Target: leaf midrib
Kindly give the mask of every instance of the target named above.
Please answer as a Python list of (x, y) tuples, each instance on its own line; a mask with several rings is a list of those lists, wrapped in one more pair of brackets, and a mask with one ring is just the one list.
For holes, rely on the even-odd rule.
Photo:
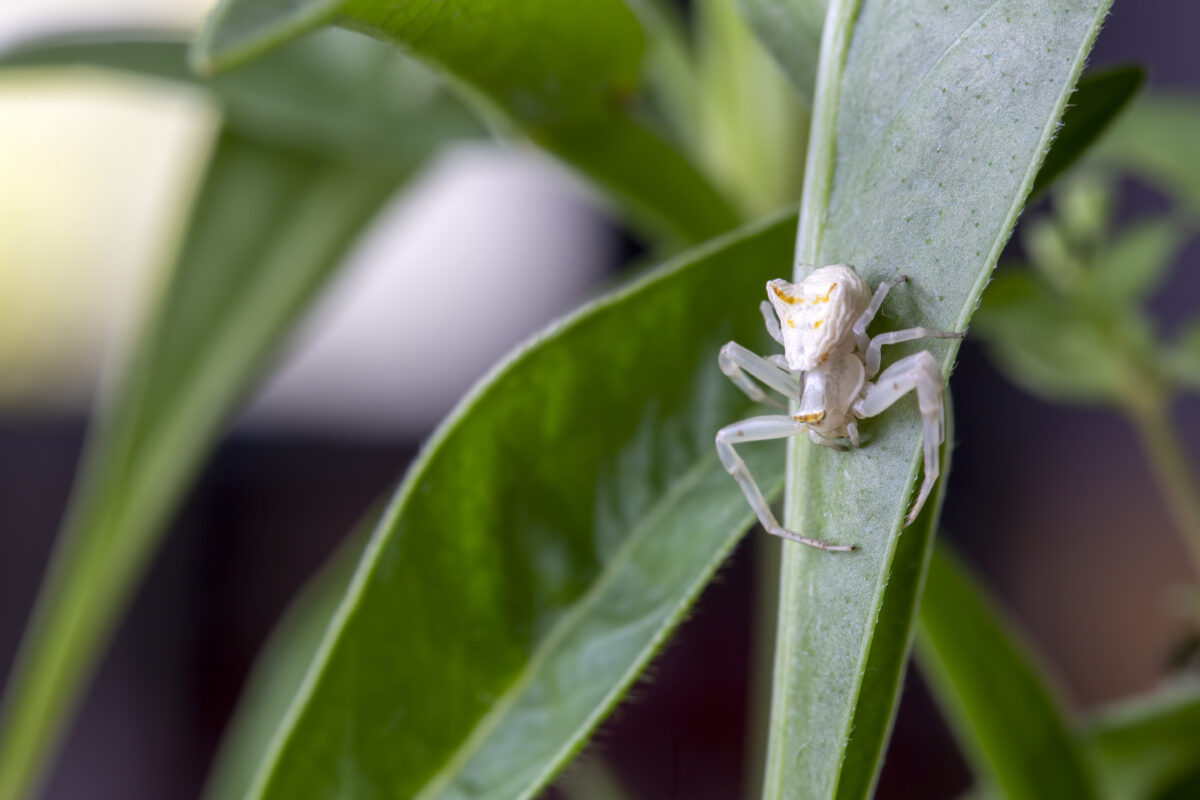
[[(702, 458), (668, 488), (634, 527), (633, 531), (620, 546), (585, 593), (552, 627), (541, 643), (532, 652), (524, 667), (487, 714), (483, 716), (472, 731), (439, 772), (433, 776), (415, 796), (416, 800), (431, 800), (450, 785), (463, 769), (487, 744), (491, 735), (503, 722), (524, 693), (533, 683), (559, 645), (587, 616), (617, 577), (630, 555), (655, 530), (658, 519), (670, 511), (678, 497), (684, 495), (714, 469), (717, 463), (715, 455)], [(626, 671), (605, 695), (605, 699), (577, 730), (584, 730), (610, 706), (612, 697), (626, 684), (631, 674), (637, 674), (639, 665)], [(569, 752), (578, 738), (577, 732), (569, 737), (557, 754)], [(553, 758), (547, 763), (558, 764), (561, 758)]]

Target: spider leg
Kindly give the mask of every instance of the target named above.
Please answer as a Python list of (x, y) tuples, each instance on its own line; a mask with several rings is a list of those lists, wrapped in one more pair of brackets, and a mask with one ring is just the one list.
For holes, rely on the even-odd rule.
[(942, 331), (919, 327), (884, 333), (871, 339), (865, 353), (867, 379), (872, 378), (879, 372), (882, 346), (923, 338), (954, 339), (962, 339), (966, 334), (952, 331)]
[(908, 275), (900, 275), (879, 285), (867, 307), (857, 319), (852, 328), (855, 340), (860, 350), (865, 351), (869, 341), (866, 332), (868, 326), (878, 312), (888, 292), (897, 285), (908, 280)]
[(940, 472), (938, 449), (944, 440), (944, 379), (935, 359), (928, 351), (923, 351), (904, 358), (887, 368), (874, 383), (867, 383), (865, 397), (855, 405), (854, 411), (861, 417), (877, 416), (914, 388), (918, 397), (918, 404), (923, 421), (924, 479), (914, 503), (905, 520), (905, 526), (912, 523), (925, 503)]
[(742, 459), (737, 454), (733, 446), (733, 442), (754, 441), (785, 438), (804, 433), (808, 429), (806, 425), (786, 416), (760, 416), (741, 421), (723, 428), (716, 434), (716, 447), (723, 466), (734, 477), (762, 526), (771, 534), (817, 548), (834, 551), (851, 551), (857, 548), (853, 545), (837, 545), (806, 537), (782, 527), (772, 513), (760, 490)]
[(760, 304), (760, 310), (762, 314), (767, 331), (773, 340), (780, 344), (783, 344), (782, 332), (779, 319), (769, 301), (762, 301)]
[(860, 438), (856, 422), (850, 421), (846, 425), (852, 448), (856, 448), (860, 446)]
[(752, 376), (790, 400), (798, 402), (800, 395), (799, 381), (788, 371), (783, 369), (735, 342), (731, 341), (722, 347), (718, 360), (721, 371), (753, 401), (766, 403), (786, 410), (785, 404), (767, 396), (765, 392), (749, 378)]
[(823, 436), (810, 428), (809, 433), (809, 439), (815, 444), (833, 449), (839, 451), (847, 451), (851, 448), (838, 440), (827, 438)]

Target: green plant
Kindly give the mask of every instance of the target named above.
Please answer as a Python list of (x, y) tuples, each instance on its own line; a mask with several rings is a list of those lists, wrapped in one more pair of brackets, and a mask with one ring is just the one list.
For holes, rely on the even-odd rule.
[[(903, 268), (913, 281), (890, 313), (910, 323), (963, 331), (1026, 200), (1081, 154), (1138, 87), (1136, 70), (1077, 81), (1108, 4), (1100, 0), (997, 0), (985, 3), (743, 0), (738, 6), (784, 68), (780, 75), (728, 1), (698, 2), (697, 42), (670, 6), (649, 0), (386, 2), (382, 0), (226, 0), (190, 52), (204, 80), (185, 69), (185, 42), (146, 36), (42, 42), (7, 56), (8, 66), (93, 63), (205, 86), (225, 110), (222, 130), (175, 269), (90, 447), (57, 553), (6, 697), (0, 731), (0, 800), (31, 793), (93, 664), (177, 501), (232, 411), (375, 210), (442, 141), (494, 129), (535, 142), (591, 178), (663, 253), (694, 245), (639, 279), (569, 316), (498, 366), (440, 427), (361, 546), (352, 546), (285, 623), (261, 665), (211, 796), (531, 797), (562, 769), (654, 655), (753, 517), (711, 448), (716, 429), (752, 409), (716, 370), (716, 351), (729, 338), (766, 349), (757, 307), (763, 284), (795, 263), (854, 263), (873, 285)], [(871, 793), (884, 752), (933, 546), (941, 490), (903, 537), (899, 534), (920, 459), (916, 415), (894, 414), (868, 424), (869, 446), (849, 454), (795, 446), (786, 462), (761, 448), (746, 454), (761, 484), (784, 494), (785, 525), (818, 539), (858, 542), (861, 552), (844, 556), (784, 547), (764, 796), (863, 798)], [(1005, 729), (969, 684), (971, 660), (953, 657), (956, 624), (971, 625), (1012, 666), (1000, 672), (1030, 721), (1062, 753), (1086, 747), (1000, 626), (946, 560), (934, 559), (932, 609), (975, 614), (963, 624), (922, 612), (928, 648), (962, 708), (961, 736)], [(1093, 787), (1131, 757), (1112, 724), (1083, 755), (1061, 760), (1063, 785)], [(972, 751), (1010, 794), (1031, 753), (989, 734)], [(957, 348), (951, 342), (933, 350), (948, 373)], [(1196, 763), (1193, 752), (1174, 750), (1169, 767)], [(368, 35), (320, 30), (330, 22)]]

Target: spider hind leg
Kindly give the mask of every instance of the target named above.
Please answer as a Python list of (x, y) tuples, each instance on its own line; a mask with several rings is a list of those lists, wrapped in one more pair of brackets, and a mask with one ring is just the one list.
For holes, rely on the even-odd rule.
[(863, 417), (877, 416), (910, 391), (916, 390), (923, 428), (924, 478), (914, 503), (905, 520), (905, 527), (913, 522), (927, 500), (940, 473), (939, 448), (944, 440), (944, 379), (935, 359), (927, 350), (899, 360), (886, 369), (874, 383), (868, 383), (865, 396), (855, 407), (856, 413)]
[(784, 438), (802, 434), (807, 430), (807, 426), (787, 416), (760, 416), (741, 421), (722, 428), (716, 435), (716, 447), (723, 466), (735, 479), (763, 527), (771, 534), (809, 546), (831, 551), (852, 551), (858, 548), (854, 545), (838, 545), (806, 537), (782, 527), (775, 517), (743, 460), (737, 454), (733, 446), (735, 442), (757, 441)]

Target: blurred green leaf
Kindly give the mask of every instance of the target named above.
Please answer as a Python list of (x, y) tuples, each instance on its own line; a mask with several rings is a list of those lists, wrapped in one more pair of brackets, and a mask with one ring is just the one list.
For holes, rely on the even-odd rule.
[(996, 789), (997, 796), (1026, 800), (1099, 797), (1096, 781), (1084, 751), (1077, 744), (1059, 700), (1026, 645), (974, 577), (944, 548), (935, 548), (928, 572), (919, 618), (917, 652), (920, 668), (981, 783)]
[(1115, 187), (1110, 179), (1094, 170), (1079, 170), (1060, 184), (1055, 193), (1055, 211), (1064, 233), (1073, 246), (1091, 252), (1102, 245), (1113, 223), (1113, 211), (1116, 200)]
[(304, 26), (297, 27), (286, 2), (278, 0), (223, 0), (196, 44), (193, 59), (206, 70), (219, 70), (257, 55), (306, 30), (333, 21), (391, 43), (448, 74), (480, 109), (510, 119), (531, 139), (589, 175), (627, 205), (643, 221), (660, 231), (697, 242), (731, 227), (737, 219), (726, 202), (675, 147), (636, 119), (631, 110), (641, 88), (644, 33), (634, 12), (620, 0), (580, 0), (571, 4), (550, 0), (525, 0), (498, 13), (492, 0), (449, 0), (443, 3), (419, 2), (397, 5), (386, 0), (348, 0), (306, 4), (321, 12), (303, 16)]
[(368, 536), (378, 522), (381, 513), (376, 509), (340, 547), (290, 604), (257, 657), (251, 673), (243, 685), (238, 705), (222, 736), (220, 748), (208, 778), (203, 796), (208, 800), (242, 800), (251, 788), (255, 774), (302, 683), (363, 554)]
[(1034, 183), (1031, 198), (1039, 195), (1082, 155), (1116, 119), (1140, 90), (1146, 76), (1145, 68), (1135, 65), (1125, 65), (1086, 74), (1081, 78), (1062, 119), (1062, 126), (1048, 152)]
[(1057, 402), (1108, 403), (1119, 399), (1129, 387), (1130, 377), (1123, 353), (1116, 348), (1095, 320), (1078, 307), (1055, 296), (1035, 281), (1027, 269), (1008, 268), (1000, 272), (989, 287), (971, 330), (986, 341), (990, 353), (1009, 379), (1029, 391)]
[[(879, 325), (891, 329), (919, 326), (963, 331), (1028, 194), (1109, 3), (1094, 0), (1007, 0), (950, 4), (923, 0), (889, 4), (835, 0), (829, 6), (818, 73), (796, 258), (802, 264), (853, 263), (871, 286), (902, 272), (913, 280), (889, 295)], [(861, 545), (861, 551), (847, 555), (823, 553), (785, 542), (767, 797), (860, 797), (870, 794), (887, 737), (916, 601), (920, 570), (893, 575), (911, 532), (899, 534), (921, 460), (920, 419), (909, 399), (876, 420), (863, 421), (866, 446), (845, 454), (795, 441), (787, 486), (786, 525), (816, 539)], [(891, 357), (928, 347), (947, 374), (958, 344), (941, 341), (896, 348)], [(897, 629), (881, 630), (880, 616), (905, 622)]]
[(1128, 170), (1174, 194), (1187, 207), (1193, 218), (1200, 218), (1200, 101), (1194, 96), (1157, 93), (1138, 99), (1093, 149), (1093, 156), (1098, 162)]
[[(340, 796), (439, 797), (528, 797), (558, 771), (637, 676), (750, 522), (751, 512), (714, 454), (713, 433), (750, 409), (715, 366), (717, 349), (731, 337), (757, 347), (766, 343), (757, 306), (765, 282), (790, 252), (794, 216), (687, 253), (646, 278), (579, 311), (519, 351), (472, 392), (437, 432), (410, 471), (377, 531), (307, 683), (260, 775), (254, 797)], [(778, 486), (783, 454), (767, 445), (747, 452), (767, 489)]]
[(750, 26), (774, 56), (790, 79), (801, 102), (806, 105), (811, 104), (814, 94), (822, 32), (829, 0), (736, 0)]
[(702, 91), (701, 129), (704, 134), (702, 162), (719, 185), (750, 218), (797, 204), (800, 195), (808, 116), (776, 63), (755, 39), (735, 7), (735, 0), (698, 0), (694, 12)]
[(1196, 773), (1200, 768), (1200, 681), (1186, 680), (1150, 694), (1116, 705), (1098, 714), (1087, 727), (1084, 739), (1096, 752), (1098, 766), (1112, 797), (1132, 800), (1141, 798), (1192, 797), (1196, 795), (1180, 793), (1182, 784), (1189, 782), (1194, 790)]
[(1183, 232), (1175, 221), (1169, 218), (1144, 221), (1124, 230), (1094, 254), (1089, 277), (1098, 292), (1119, 302), (1141, 300), (1157, 287), (1167, 272), (1184, 241)]
[(346, 31), (327, 30), (299, 39), (243, 68), (202, 82), (187, 69), (187, 41), (180, 36), (150, 31), (108, 31), (32, 40), (0, 53), (0, 67), (92, 65), (203, 86), (214, 93), (224, 112), (227, 128), (246, 140), (405, 175), (426, 159), (431, 152), (457, 138), (482, 136), (483, 127), (461, 102), (450, 96), (424, 67), (383, 44)]
[(1172, 347), (1168, 350), (1165, 360), (1165, 368), (1174, 378), (1185, 385), (1200, 389), (1200, 319), (1192, 321), (1182, 332)]
[(1074, 251), (1063, 232), (1053, 219), (1041, 218), (1032, 220), (1023, 226), (1021, 239), (1032, 264), (1049, 284), (1063, 294), (1077, 291), (1087, 278), (1081, 259)]
[(64, 718), (70, 714), (99, 654), (176, 505), (236, 405), (263, 370), (266, 362), (340, 261), (343, 252), (396, 186), (396, 178), (385, 173), (353, 170), (304, 156), (267, 149), (227, 132), (220, 140), (194, 208), (188, 233), (174, 269), (121, 382), (95, 425), (50, 568), (8, 686), (0, 724), (0, 799), (13, 800), (27, 793), (57, 742)]

